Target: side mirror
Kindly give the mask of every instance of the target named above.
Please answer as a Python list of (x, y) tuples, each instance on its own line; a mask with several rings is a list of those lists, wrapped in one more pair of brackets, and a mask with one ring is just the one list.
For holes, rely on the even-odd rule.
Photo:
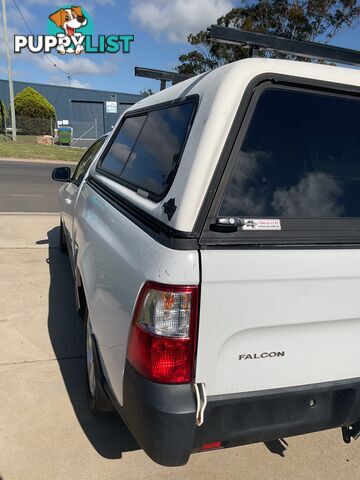
[(59, 167), (52, 170), (52, 179), (55, 181), (62, 182), (66, 182), (70, 181), (71, 177), (71, 169), (68, 167)]

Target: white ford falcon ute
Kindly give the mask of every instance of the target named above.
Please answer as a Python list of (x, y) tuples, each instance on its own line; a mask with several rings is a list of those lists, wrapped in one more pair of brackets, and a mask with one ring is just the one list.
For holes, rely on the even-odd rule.
[(123, 114), (113, 132), (97, 140), (84, 156), (72, 177), (68, 168), (54, 169), (53, 179), (65, 182), (60, 191), (61, 219), (61, 248), (69, 253), (75, 281), (77, 306), (84, 319), (86, 360), (90, 406), (96, 413), (116, 409), (143, 450), (157, 463), (169, 466), (185, 465), (193, 452), (267, 441), (341, 426), (345, 442), (359, 436), (360, 422), (360, 73), (355, 69), (286, 60), (253, 58), (242, 60), (190, 79), (138, 102)]

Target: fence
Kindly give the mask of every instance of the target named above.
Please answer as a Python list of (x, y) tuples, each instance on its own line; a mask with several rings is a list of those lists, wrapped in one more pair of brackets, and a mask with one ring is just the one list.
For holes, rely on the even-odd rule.
[[(90, 121), (75, 121), (65, 125), (61, 121), (57, 126), (51, 119), (32, 118), (21, 116), (16, 116), (16, 122), (17, 140), (19, 143), (32, 144), (59, 144), (58, 130), (61, 126), (72, 127), (73, 131), (71, 146), (78, 147), (89, 147), (93, 142), (104, 134), (104, 125), (98, 123), (97, 119)], [(12, 135), (11, 118), (2, 118), (0, 114), (0, 141), (11, 141)]]
[(69, 124), (73, 129), (73, 139), (72, 146), (90, 146), (93, 142), (104, 134), (104, 128), (103, 124), (99, 124), (96, 118), (94, 120), (86, 121), (73, 121)]
[[(16, 116), (16, 131), (19, 142), (24, 143), (32, 143), (36, 144), (38, 137), (43, 137), (45, 136), (54, 137), (55, 129), (55, 125), (54, 120), (42, 118), (35, 118), (20, 116)], [(10, 118), (5, 118), (0, 126), (0, 133), (4, 141), (11, 140), (12, 136), (12, 127)]]

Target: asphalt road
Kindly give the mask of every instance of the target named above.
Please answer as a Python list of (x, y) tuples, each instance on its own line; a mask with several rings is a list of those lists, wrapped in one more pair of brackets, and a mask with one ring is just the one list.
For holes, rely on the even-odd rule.
[(61, 184), (53, 181), (51, 178), (52, 169), (58, 166), (64, 166), (64, 164), (51, 164), (35, 162), (31, 163), (26, 162), (4, 161), (0, 161), (0, 212), (43, 212), (56, 213), (59, 211), (58, 200), (58, 191)]

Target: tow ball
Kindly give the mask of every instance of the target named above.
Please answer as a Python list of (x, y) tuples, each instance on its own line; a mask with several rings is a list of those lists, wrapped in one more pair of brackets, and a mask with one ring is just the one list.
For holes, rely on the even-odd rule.
[(357, 440), (360, 436), (360, 422), (357, 422), (352, 425), (342, 427), (342, 431), (343, 441), (347, 444), (351, 443), (351, 439)]

